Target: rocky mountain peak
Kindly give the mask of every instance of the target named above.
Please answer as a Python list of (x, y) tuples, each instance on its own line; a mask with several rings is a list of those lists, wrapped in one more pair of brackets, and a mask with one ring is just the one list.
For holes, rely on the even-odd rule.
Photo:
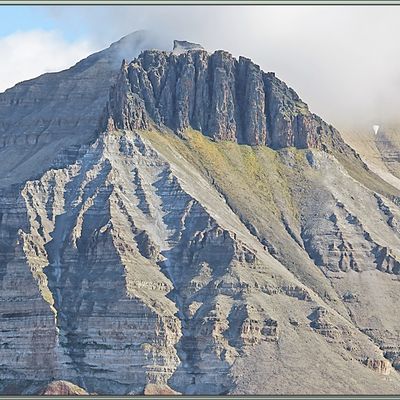
[(168, 128), (179, 133), (191, 127), (216, 140), (227, 140), (250, 145), (264, 145), (274, 148), (280, 148), (293, 146), (299, 148), (322, 147), (325, 137), (340, 137), (338, 132), (311, 112), (295, 91), (277, 78), (274, 73), (266, 73), (256, 64), (246, 57), (235, 58), (228, 51), (218, 50), (211, 54), (204, 51), (188, 51), (204, 49), (197, 44), (175, 40), (173, 53), (154, 50), (145, 50), (125, 68), (121, 69), (120, 77), (111, 91), (107, 114), (114, 119), (115, 126), (122, 129), (147, 129), (152, 125)]
[(206, 50), (199, 44), (190, 42), (183, 40), (184, 41), (178, 40), (174, 40), (173, 47), (173, 54), (177, 55), (187, 51), (200, 50)]
[[(119, 73), (122, 59), (130, 61), (145, 49), (151, 48), (157, 43), (155, 38), (146, 31), (138, 31), (124, 37), (103, 50), (89, 56), (67, 70), (42, 75), (34, 79), (22, 82), (0, 94), (0, 152), (8, 162), (2, 164), (3, 174), (0, 178), (0, 187), (16, 181), (21, 177), (30, 176), (36, 165), (42, 165), (45, 170), (49, 164), (46, 148), (54, 147), (59, 151), (73, 144), (81, 144), (93, 139), (98, 134), (100, 121), (107, 103), (109, 92)], [(32, 149), (36, 150), (32, 156)]]

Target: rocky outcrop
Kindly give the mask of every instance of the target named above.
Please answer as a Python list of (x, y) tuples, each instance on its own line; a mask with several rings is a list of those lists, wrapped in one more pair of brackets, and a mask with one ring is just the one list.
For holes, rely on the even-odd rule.
[(267, 144), (274, 149), (293, 146), (299, 148), (325, 148), (324, 144), (327, 140), (341, 140), (338, 131), (333, 127), (314, 114), (310, 113), (308, 107), (299, 97), (295, 91), (277, 78), (274, 73), (263, 73), (265, 87), (267, 114), (267, 126), (269, 134), (267, 140)]
[(365, 364), (367, 367), (372, 369), (383, 375), (389, 375), (392, 369), (391, 364), (388, 360), (376, 359), (372, 359), (368, 358), (365, 360)]
[[(369, 269), (376, 268), (380, 271), (398, 275), (400, 274), (400, 264), (399, 257), (393, 250), (386, 246), (380, 244), (378, 240), (372, 238), (370, 233), (365, 228), (357, 216), (351, 214), (341, 202), (337, 202), (334, 213), (325, 218), (323, 223), (325, 227), (322, 232), (324, 237), (321, 241), (320, 228), (312, 222), (310, 231), (307, 226), (303, 233), (303, 238), (306, 250), (315, 261), (316, 264), (333, 272), (341, 271), (344, 272), (353, 271), (358, 272)], [(386, 224), (397, 233), (394, 216), (384, 204), (379, 196), (375, 194), (374, 196), (377, 200), (377, 208), (387, 217)]]
[(191, 42), (178, 40), (174, 40), (173, 45), (173, 53), (176, 54), (180, 54), (187, 51), (194, 50), (206, 50), (199, 44), (193, 43)]
[(54, 381), (50, 383), (38, 393), (40, 395), (61, 396), (80, 395), (78, 396), (85, 395), (90, 395), (87, 391), (80, 387), (70, 382), (61, 380), (59, 381)]
[(331, 320), (329, 314), (328, 310), (323, 307), (317, 307), (314, 311), (310, 316), (311, 321), (310, 326), (314, 329), (320, 334), (330, 339), (336, 339), (341, 336), (341, 332), (334, 324)]
[(182, 394), (178, 392), (174, 390), (173, 390), (167, 385), (148, 384), (145, 388), (143, 394), (146, 396), (156, 396), (175, 395), (179, 395)]
[(113, 120), (114, 126), (120, 129), (147, 129), (153, 124), (166, 127), (180, 133), (189, 128), (195, 129), (216, 140), (227, 140), (250, 145), (266, 145), (273, 148), (294, 146), (298, 148), (321, 147), (326, 137), (340, 137), (337, 131), (309, 111), (308, 107), (291, 88), (277, 78), (274, 73), (265, 73), (249, 59), (241, 57), (237, 60), (226, 51), (217, 51), (212, 54), (193, 46), (186, 46), (183, 51), (169, 53), (155, 50), (145, 51), (130, 63), (123, 63), (118, 80), (111, 92), (108, 108), (108, 114)]

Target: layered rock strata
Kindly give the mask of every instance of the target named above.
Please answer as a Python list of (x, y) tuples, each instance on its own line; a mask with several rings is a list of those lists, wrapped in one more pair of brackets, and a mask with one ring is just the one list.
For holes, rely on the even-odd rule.
[[(173, 53), (146, 50), (130, 64), (124, 62), (118, 75), (120, 51), (90, 57), (65, 73), (47, 75), (0, 94), (1, 135), (3, 140), (0, 176), (0, 392), (5, 393), (37, 393), (52, 380), (49, 390), (71, 391), (76, 384), (93, 394), (124, 394), (329, 393), (398, 393), (400, 356), (398, 317), (392, 310), (399, 306), (398, 283), (400, 253), (398, 192), (374, 177), (342, 140), (336, 130), (311, 113), (293, 90), (246, 58), (235, 59), (223, 50), (211, 54), (190, 43), (178, 42)], [(54, 97), (44, 96), (46, 86), (55, 88)], [(115, 83), (108, 97), (106, 86)]]

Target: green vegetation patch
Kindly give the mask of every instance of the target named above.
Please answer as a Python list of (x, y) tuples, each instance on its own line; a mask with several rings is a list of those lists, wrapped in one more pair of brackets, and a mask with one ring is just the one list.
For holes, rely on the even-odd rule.
[[(151, 131), (142, 133), (161, 153), (176, 152), (193, 166), (198, 168), (225, 196), (231, 207), (240, 214), (254, 220), (279, 222), (281, 218), (281, 209), (287, 210), (294, 218), (298, 214), (292, 195), (287, 175), (294, 173), (283, 161), (280, 153), (265, 146), (257, 146), (253, 147), (226, 141), (215, 142), (197, 131), (189, 130), (185, 132), (186, 140), (182, 140), (172, 134)], [(290, 149), (297, 161), (304, 160), (304, 152), (294, 149)]]

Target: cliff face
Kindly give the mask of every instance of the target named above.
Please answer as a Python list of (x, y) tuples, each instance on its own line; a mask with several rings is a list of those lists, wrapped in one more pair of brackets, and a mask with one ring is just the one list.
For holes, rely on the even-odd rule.
[[(237, 60), (222, 50), (210, 55), (196, 45), (180, 41), (172, 54), (148, 49), (132, 62), (121, 64), (120, 44), (87, 59), (65, 72), (45, 75), (0, 94), (1, 136), (4, 140), (0, 160), (0, 393), (75, 392), (77, 384), (89, 393), (109, 394), (340, 393), (398, 393), (400, 386), (399, 318), (392, 310), (400, 307), (397, 284), (400, 273), (399, 191), (371, 173), (343, 141), (336, 130), (311, 113), (292, 89), (245, 58)], [(136, 53), (135, 41), (123, 54)]]
[(294, 91), (272, 73), (265, 73), (249, 59), (242, 57), (237, 60), (230, 54), (224, 51), (220, 51), (210, 54), (203, 50), (194, 50), (190, 49), (184, 52), (172, 53), (151, 50), (142, 52), (132, 63), (123, 63), (117, 83), (110, 94), (109, 113), (113, 118), (116, 127), (122, 129), (148, 129), (152, 124), (163, 125), (177, 132), (182, 132), (190, 127), (199, 131), (216, 140), (227, 140), (250, 145), (266, 145), (275, 149), (292, 146), (299, 148), (314, 147), (321, 147), (325, 137), (338, 136), (337, 131), (309, 111), (307, 106)]

